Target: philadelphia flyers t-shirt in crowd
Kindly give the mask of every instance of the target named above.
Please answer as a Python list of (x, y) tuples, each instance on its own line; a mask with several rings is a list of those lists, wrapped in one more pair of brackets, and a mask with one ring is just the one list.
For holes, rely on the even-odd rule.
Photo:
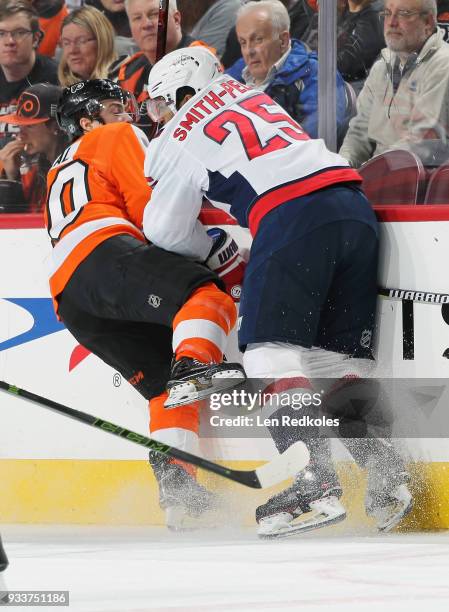
[(3, 70), (0, 65), (0, 149), (9, 141), (13, 134), (18, 132), (18, 127), (6, 124), (2, 122), (2, 115), (12, 114), (15, 111), (20, 94), (28, 87), (33, 84), (42, 83), (58, 84), (57, 71), (57, 63), (53, 60), (44, 56), (36, 55), (36, 61), (30, 73), (24, 78), (18, 81), (8, 82), (5, 77)]

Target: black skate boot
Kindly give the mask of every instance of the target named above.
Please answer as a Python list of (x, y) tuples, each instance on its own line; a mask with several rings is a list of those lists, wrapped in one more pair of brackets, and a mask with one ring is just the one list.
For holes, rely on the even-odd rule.
[(213, 393), (223, 391), (246, 381), (246, 376), (243, 368), (240, 364), (223, 362), (219, 364), (201, 362), (192, 358), (184, 357), (172, 363), (171, 377), (167, 385), (168, 397), (164, 404), (165, 408), (172, 408), (194, 402), (205, 398)]
[(412, 496), (407, 486), (410, 478), (402, 458), (394, 447), (392, 440), (388, 438), (368, 438), (366, 439), (342, 439), (343, 443), (350, 452), (360, 467), (366, 469), (368, 481), (365, 499), (365, 507), (367, 515), (371, 516), (376, 520), (378, 531), (390, 531), (410, 512), (413, 506)]
[(368, 481), (365, 503), (366, 513), (375, 519), (379, 531), (387, 532), (394, 528), (413, 508), (413, 499), (407, 485), (410, 481), (410, 477), (401, 458), (396, 453), (389, 451), (388, 461), (385, 457), (372, 457), (367, 461)]
[(8, 566), (9, 562), (1, 541), (1, 535), (0, 538), (0, 572), (4, 571)]
[(258, 523), (258, 536), (265, 539), (285, 537), (327, 526), (341, 521), (346, 518), (346, 512), (339, 499), (343, 493), (334, 469), (324, 469), (311, 464), (297, 474), (293, 483), (289, 488), (270, 498), (267, 502), (256, 509), (256, 519)]
[(181, 465), (171, 462), (170, 458), (151, 450), (149, 456), (149, 461), (157, 480), (159, 488), (159, 502), (161, 509), (165, 511), (167, 528), (171, 530), (178, 531), (198, 528), (197, 520), (201, 515), (218, 509), (218, 500), (217, 496), (198, 483), (195, 478), (186, 471)]

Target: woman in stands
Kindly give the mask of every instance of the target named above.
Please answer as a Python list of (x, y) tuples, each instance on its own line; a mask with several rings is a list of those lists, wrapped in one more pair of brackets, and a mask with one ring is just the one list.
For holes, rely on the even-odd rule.
[[(18, 136), (4, 147), (0, 152), (0, 162), (3, 166), (2, 175), (2, 198), (3, 212), (38, 212), (42, 210), (45, 201), (46, 191), (46, 175), (53, 162), (63, 151), (67, 147), (68, 141), (66, 134), (59, 129), (55, 116), (61, 88), (48, 84), (37, 84), (29, 87), (20, 95), (16, 112), (2, 117), (2, 121), (19, 127)], [(8, 198), (7, 190), (12, 192), (12, 198)], [(21, 193), (18, 198), (18, 188)]]
[(91, 6), (85, 6), (71, 12), (63, 21), (61, 32), (60, 43), (62, 54), (58, 70), (58, 78), (62, 86), (68, 86), (81, 80), (103, 78), (107, 78), (109, 66), (117, 59), (114, 42), (114, 29), (105, 15), (98, 10)]

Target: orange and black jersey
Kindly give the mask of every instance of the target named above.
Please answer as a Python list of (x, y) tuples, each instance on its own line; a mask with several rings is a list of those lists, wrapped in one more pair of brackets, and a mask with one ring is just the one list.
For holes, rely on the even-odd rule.
[[(116, 79), (118, 84), (124, 89), (134, 94), (139, 104), (148, 98), (147, 93), (145, 89), (152, 66), (142, 51), (137, 53), (126, 59), (118, 67), (118, 73)], [(114, 74), (109, 75), (114, 77)]]
[(53, 246), (50, 268), (50, 289), (53, 297), (57, 298), (77, 267), (101, 242), (117, 234), (130, 234), (143, 241), (142, 223), (143, 211), (150, 198), (151, 192), (143, 173), (144, 154), (149, 142), (142, 131), (128, 123), (113, 123), (96, 128), (72, 144), (55, 162), (49, 172), (47, 181), (46, 224)]
[(43, 37), (38, 48), (40, 54), (50, 57), (54, 57), (56, 52), (61, 30), (62, 22), (69, 13), (64, 0), (34, 0), (33, 4), (37, 11), (39, 16), (39, 27), (43, 33)]

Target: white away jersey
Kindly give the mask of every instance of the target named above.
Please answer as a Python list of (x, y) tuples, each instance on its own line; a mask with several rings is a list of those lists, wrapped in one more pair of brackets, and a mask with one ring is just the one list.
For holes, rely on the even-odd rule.
[(210, 251), (211, 242), (198, 218), (204, 196), (213, 201), (228, 205), (228, 209), (242, 227), (249, 227), (254, 237), (262, 217), (275, 207), (295, 198), (339, 182), (360, 181), (360, 177), (344, 158), (327, 150), (323, 141), (310, 139), (300, 126), (283, 109), (264, 93), (251, 89), (225, 75), (219, 77), (187, 103), (168, 124), (160, 136), (151, 142), (145, 156), (145, 175), (153, 189), (152, 197), (144, 212), (143, 228), (147, 238), (158, 246), (203, 261)]

